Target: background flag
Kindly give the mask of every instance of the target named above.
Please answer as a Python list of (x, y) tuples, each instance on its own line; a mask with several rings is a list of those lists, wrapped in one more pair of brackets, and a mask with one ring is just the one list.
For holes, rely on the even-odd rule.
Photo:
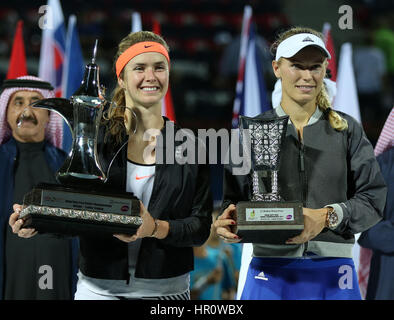
[(141, 16), (139, 12), (133, 12), (132, 15), (132, 25), (131, 32), (137, 32), (142, 30), (142, 27)]
[(8, 71), (5, 79), (14, 79), (18, 77), (28, 75), (27, 71), (26, 58), (24, 43), (23, 38), (23, 20), (18, 20), (16, 30), (13, 43), (10, 59)]
[[(63, 74), (62, 77), (62, 87), (63, 97), (68, 98), (80, 87), (83, 78), (84, 70), (84, 62), (77, 29), (76, 22), (76, 16), (71, 14), (68, 21), (68, 25), (65, 49)], [(68, 152), (71, 148), (72, 140), (72, 136), (67, 124), (64, 122), (64, 128), (63, 149)]]
[(356, 83), (352, 59), (352, 45), (349, 43), (344, 43), (341, 48), (337, 80), (337, 92), (336, 96), (334, 100), (334, 109), (344, 112), (348, 114), (354, 118), (361, 124), (361, 119), (359, 107)]
[[(252, 8), (249, 6), (245, 6), (243, 19), (240, 48), (238, 76), (236, 86), (236, 94), (234, 102), (232, 124), (233, 128), (238, 128), (238, 115), (243, 115), (253, 117), (267, 110), (271, 109), (268, 102), (266, 88), (263, 79), (263, 74), (261, 64), (256, 53), (256, 37), (254, 25), (252, 22)], [(237, 299), (240, 299), (245, 282), (248, 268), (252, 257), (253, 248), (251, 243), (243, 244), (242, 251), (241, 267), (239, 275), (237, 294)]]
[(331, 80), (335, 82), (337, 78), (337, 68), (335, 50), (333, 39), (331, 33), (331, 25), (328, 23), (324, 23), (323, 28), (323, 33), (325, 41), (325, 45), (331, 56), (331, 58), (328, 62), (328, 69), (330, 69), (331, 73)]
[(55, 89), (56, 97), (62, 97), (62, 84), (61, 86), (65, 49), (65, 31), (64, 18), (59, 0), (48, 0), (48, 3), (45, 14), (47, 23), (41, 26), (43, 30), (42, 33), (42, 38), (40, 54), (39, 69), (39, 77), (46, 81), (50, 82)]
[[(170, 119), (171, 121), (176, 122), (175, 112), (174, 108), (173, 103), (171, 92), (170, 83), (166, 94), (163, 101), (162, 106), (162, 115)], [(152, 31), (156, 34), (161, 35), (161, 28), (159, 23), (157, 20), (153, 19), (153, 26)]]
[(256, 41), (255, 28), (252, 22), (252, 8), (249, 6), (245, 6), (243, 19), (240, 48), (238, 76), (236, 86), (236, 94), (234, 102), (232, 124), (233, 128), (238, 128), (238, 115), (255, 116), (266, 110), (270, 109), (267, 97), (267, 93), (263, 79), (261, 63), (256, 53)]

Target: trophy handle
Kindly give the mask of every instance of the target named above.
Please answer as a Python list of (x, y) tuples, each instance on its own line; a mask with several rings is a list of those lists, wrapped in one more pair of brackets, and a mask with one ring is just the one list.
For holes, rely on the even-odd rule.
[(110, 161), (110, 162), (107, 168), (105, 169), (106, 177), (104, 181), (105, 183), (108, 179), (109, 177), (109, 172), (115, 159), (123, 148), (123, 147), (127, 146), (128, 142), (128, 140), (124, 142), (115, 153), (115, 154)]
[(74, 121), (73, 106), (71, 102), (67, 99), (61, 98), (50, 98), (48, 99), (43, 99), (36, 101), (31, 104), (32, 107), (45, 109), (56, 112), (58, 114), (62, 117), (70, 129), (73, 139), (74, 135), (73, 129)]

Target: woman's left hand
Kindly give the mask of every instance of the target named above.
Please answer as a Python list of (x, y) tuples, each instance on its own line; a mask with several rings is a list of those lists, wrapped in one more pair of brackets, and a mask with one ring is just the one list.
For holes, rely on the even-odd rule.
[(141, 225), (137, 230), (137, 231), (134, 235), (118, 234), (114, 234), (113, 236), (120, 240), (128, 243), (136, 240), (139, 238), (150, 237), (155, 229), (155, 223), (154, 219), (143, 205), (142, 201), (140, 201), (140, 215), (143, 221)]
[(303, 208), (304, 225), (304, 229), (300, 235), (294, 237), (287, 240), (285, 244), (300, 244), (305, 243), (317, 236), (323, 230), (325, 226), (328, 209), (326, 208), (317, 209)]

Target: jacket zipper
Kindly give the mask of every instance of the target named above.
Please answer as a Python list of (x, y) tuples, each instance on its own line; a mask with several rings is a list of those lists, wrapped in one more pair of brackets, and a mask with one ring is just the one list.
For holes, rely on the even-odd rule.
[[(299, 143), (300, 149), (299, 147), (300, 167), (301, 180), (302, 188), (302, 202), (303, 206), (306, 206), (307, 188), (307, 183), (305, 169), (305, 162), (304, 158), (305, 152), (305, 148), (303, 143), (301, 139), (300, 139)], [(308, 248), (308, 242), (307, 242), (303, 245), (305, 245), (303, 256), (305, 256)]]
[(300, 147), (299, 151), (300, 161), (301, 182), (302, 182), (302, 201), (303, 205), (306, 205), (306, 181), (305, 166), (305, 162), (304, 158), (305, 150), (304, 145), (302, 141), (300, 141)]

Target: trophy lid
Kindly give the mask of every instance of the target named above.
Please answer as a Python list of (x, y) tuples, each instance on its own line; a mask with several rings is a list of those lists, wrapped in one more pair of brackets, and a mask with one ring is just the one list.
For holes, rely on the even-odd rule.
[(73, 95), (74, 96), (83, 96), (100, 97), (101, 95), (99, 81), (99, 68), (96, 62), (96, 58), (98, 42), (98, 39), (96, 39), (93, 51), (92, 59), (90, 63), (85, 66), (85, 71), (81, 85)]

